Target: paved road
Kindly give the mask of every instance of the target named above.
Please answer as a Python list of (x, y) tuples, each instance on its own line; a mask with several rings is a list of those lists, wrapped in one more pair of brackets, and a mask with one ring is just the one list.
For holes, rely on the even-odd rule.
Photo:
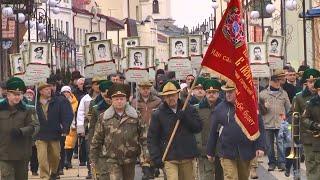
[[(272, 172), (268, 172), (267, 169), (267, 159), (266, 157), (261, 160), (263, 161), (259, 166), (258, 171), (259, 179), (262, 180), (290, 180), (294, 178), (292, 176), (288, 177), (285, 177), (283, 172), (276, 170)], [(84, 180), (87, 174), (87, 170), (86, 167), (79, 167), (79, 177), (76, 175), (78, 175), (78, 171), (77, 160), (73, 160), (73, 168), (68, 170), (64, 170), (65, 175), (61, 176), (61, 179), (66, 180)], [(141, 168), (137, 166), (136, 169), (136, 173), (135, 180), (141, 180), (142, 173), (141, 172)], [(305, 165), (301, 163), (302, 171), (302, 176), (301, 180), (306, 180), (305, 171)], [(30, 173), (29, 178), (30, 179), (40, 179), (39, 177), (31, 176), (31, 174)], [(163, 177), (159, 177), (161, 178), (157, 178), (157, 180), (163, 180)]]

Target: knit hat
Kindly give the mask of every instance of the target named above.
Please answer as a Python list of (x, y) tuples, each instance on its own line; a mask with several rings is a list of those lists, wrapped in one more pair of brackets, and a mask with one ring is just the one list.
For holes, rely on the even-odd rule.
[(72, 93), (70, 86), (63, 86), (61, 89), (60, 93), (61, 91), (61, 93), (66, 92)]
[(34, 97), (35, 95), (35, 94), (33, 90), (32, 89), (28, 89), (27, 88), (26, 93), (29, 93), (33, 95)]

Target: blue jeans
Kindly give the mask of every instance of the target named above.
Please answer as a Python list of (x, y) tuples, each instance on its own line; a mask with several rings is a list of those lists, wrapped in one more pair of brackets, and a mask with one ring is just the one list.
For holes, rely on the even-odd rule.
[[(278, 137), (279, 129), (266, 129), (266, 137), (267, 149), (267, 153), (269, 161), (268, 165), (280, 165), (285, 163), (285, 152), (283, 148), (279, 147), (279, 145), (278, 141), (279, 141)], [(276, 160), (274, 146), (276, 142), (277, 150), (277, 158)]]

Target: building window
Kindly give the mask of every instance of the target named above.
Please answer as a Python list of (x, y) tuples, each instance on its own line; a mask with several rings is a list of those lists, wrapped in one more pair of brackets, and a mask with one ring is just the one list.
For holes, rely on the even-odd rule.
[(159, 4), (158, 0), (153, 0), (153, 6), (152, 4), (153, 8), (153, 14), (159, 14)]

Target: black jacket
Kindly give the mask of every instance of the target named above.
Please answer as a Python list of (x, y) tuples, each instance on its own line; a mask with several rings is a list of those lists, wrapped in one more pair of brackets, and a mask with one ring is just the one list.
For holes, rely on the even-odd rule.
[(154, 112), (153, 112), (147, 138), (149, 153), (153, 162), (158, 167), (162, 165), (162, 156), (168, 143), (171, 134), (178, 119), (182, 120), (181, 121), (168, 153), (166, 160), (180, 160), (193, 158), (199, 155), (198, 151), (195, 137), (194, 133), (199, 133), (202, 129), (202, 121), (199, 116), (196, 109), (192, 106), (188, 105), (184, 112), (181, 111), (183, 104), (179, 99), (177, 113), (173, 112), (166, 103), (161, 104), (159, 108)]
[(46, 118), (42, 108), (40, 102), (38, 103), (36, 108), (40, 125), (40, 130), (36, 137), (37, 140), (42, 140), (46, 141), (53, 140), (59, 140), (60, 138), (62, 133), (67, 134), (69, 133), (71, 123), (74, 117), (72, 108), (70, 103), (65, 97), (61, 96), (53, 96), (51, 100), (49, 101), (48, 114), (48, 119)]
[[(212, 125), (210, 134), (207, 146), (207, 154), (213, 157), (213, 156), (217, 155), (221, 157), (229, 159), (233, 159), (250, 160), (254, 158), (256, 150), (261, 150), (265, 151), (265, 132), (261, 115), (259, 118), (259, 123), (260, 137), (255, 141), (250, 141), (245, 135), (242, 131), (240, 127), (237, 123), (234, 116), (235, 110), (234, 105), (228, 102), (223, 101), (216, 107), (211, 117)], [(222, 129), (218, 130), (220, 126)]]

